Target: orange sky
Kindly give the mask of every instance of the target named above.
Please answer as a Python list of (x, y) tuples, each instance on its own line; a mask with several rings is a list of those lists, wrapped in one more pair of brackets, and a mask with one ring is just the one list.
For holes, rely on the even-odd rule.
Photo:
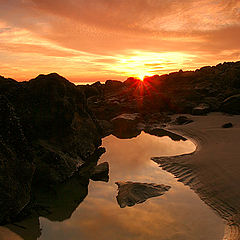
[(0, 75), (18, 80), (27, 80), (35, 77), (41, 73), (46, 74), (56, 72), (74, 82), (114, 79), (123, 80), (130, 76), (141, 76), (167, 73), (173, 71), (194, 69), (206, 65), (214, 65), (220, 62), (240, 60), (240, 0), (67, 0), (0, 0)]

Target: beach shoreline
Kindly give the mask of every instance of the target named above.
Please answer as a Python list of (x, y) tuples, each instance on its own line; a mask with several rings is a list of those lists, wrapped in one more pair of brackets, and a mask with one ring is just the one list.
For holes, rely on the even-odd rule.
[[(225, 235), (223, 239), (234, 240), (240, 239), (240, 233), (239, 229), (240, 223), (240, 194), (238, 182), (240, 184), (240, 163), (239, 159), (240, 153), (240, 149), (238, 145), (240, 138), (240, 115), (228, 115), (220, 113), (211, 113), (206, 116), (201, 116), (183, 115), (193, 120), (193, 122), (185, 125), (169, 125), (165, 128), (172, 132), (180, 135), (192, 141), (196, 144), (196, 149), (193, 153), (180, 156), (151, 158), (156, 162), (165, 170), (171, 173), (186, 185), (196, 192), (200, 198), (216, 212), (226, 223)], [(223, 129), (222, 125), (227, 123), (232, 123), (233, 127)], [(175, 115), (172, 117), (177, 117), (180, 115)]]

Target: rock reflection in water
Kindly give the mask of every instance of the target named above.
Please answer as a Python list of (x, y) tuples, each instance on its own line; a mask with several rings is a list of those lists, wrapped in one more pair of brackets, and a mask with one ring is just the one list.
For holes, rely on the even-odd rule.
[(123, 208), (127, 206), (131, 207), (135, 205), (135, 204), (139, 204), (144, 202), (148, 199), (154, 197), (160, 196), (162, 195), (172, 187), (161, 184), (147, 183), (132, 182), (128, 181), (126, 182), (116, 182), (116, 183), (118, 187), (118, 194), (116, 198), (118, 203), (121, 208)]
[[(44, 217), (52, 221), (63, 221), (70, 218), (72, 214), (87, 195), (88, 191), (88, 179), (84, 179), (80, 177), (73, 177), (68, 181), (58, 186), (53, 189), (42, 191), (36, 191), (35, 194), (36, 201), (35, 202), (35, 211), (31, 210), (33, 213), (26, 217), (21, 221), (15, 224), (11, 224), (5, 225), (8, 229), (16, 233), (20, 236), (25, 240), (34, 240), (38, 239), (41, 235), (39, 216)], [(10, 238), (11, 240), (15, 240), (14, 238)]]
[[(190, 141), (173, 141), (168, 137), (156, 137), (143, 133), (136, 138), (125, 140), (118, 139), (113, 136), (106, 137), (103, 141), (103, 145), (107, 150), (100, 160), (100, 162), (109, 162), (110, 168), (110, 179), (109, 183), (101, 182), (90, 182), (88, 195), (73, 214), (70, 219), (57, 223), (44, 218), (40, 218), (40, 224), (42, 229), (42, 234), (39, 240), (50, 240), (54, 239), (63, 240), (90, 240), (103, 240), (108, 239), (123, 240), (127, 239), (136, 240), (142, 239), (161, 240), (205, 240), (207, 239), (216, 240), (220, 239), (223, 234), (223, 225), (221, 219), (216, 216), (189, 188), (178, 182), (168, 173), (158, 168), (156, 164), (150, 161), (150, 157), (162, 155), (166, 156), (187, 153), (194, 151), (195, 147)], [(160, 197), (150, 199), (143, 203), (130, 208), (120, 209), (116, 200), (117, 190), (116, 181), (131, 181), (144, 182), (169, 185), (172, 189)], [(26, 236), (21, 235), (26, 240), (31, 239)], [(78, 188), (73, 183), (73, 187)], [(14, 238), (10, 240), (19, 240)]]
[[(223, 233), (224, 227), (221, 219), (214, 214), (189, 188), (178, 182), (168, 173), (158, 168), (156, 164), (150, 161), (150, 156), (167, 155), (175, 155), (194, 151), (195, 147), (190, 141), (173, 141), (168, 137), (164, 137), (160, 138), (143, 133), (136, 138), (125, 140), (121, 140), (111, 136), (104, 139), (103, 144), (107, 150), (100, 160), (101, 162), (108, 161), (110, 166), (110, 179), (109, 183), (95, 182), (90, 183), (88, 196), (74, 213), (71, 219), (60, 224), (52, 223), (47, 220), (42, 219), (41, 223), (44, 229), (41, 240), (49, 240), (53, 238), (63, 240), (67, 239), (76, 240), (80, 239), (87, 240), (103, 240), (107, 239), (122, 240), (130, 239), (133, 240), (146, 239), (157, 240), (204, 240), (208, 239), (215, 240), (221, 239)], [(170, 191), (166, 192), (163, 196), (150, 199), (143, 203), (132, 207), (120, 209), (116, 201), (117, 189), (115, 182), (120, 180), (123, 181), (152, 182), (159, 184), (165, 184), (172, 187)]]

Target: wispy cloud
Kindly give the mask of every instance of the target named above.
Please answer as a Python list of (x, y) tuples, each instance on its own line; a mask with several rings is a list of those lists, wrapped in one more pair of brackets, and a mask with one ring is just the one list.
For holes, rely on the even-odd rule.
[[(172, 56), (170, 62), (175, 64), (176, 69), (192, 69), (207, 64), (216, 64), (220, 61), (239, 59), (240, 15), (240, 0), (224, 0), (220, 1), (210, 0), (167, 0), (163, 1), (155, 0), (93, 0), (89, 1), (81, 0), (66, 1), (62, 0), (8, 0), (10, 1), (0, 0), (0, 62), (9, 64), (13, 68), (19, 66), (16, 61), (7, 61), (12, 58), (18, 57), (30, 62), (37, 54), (39, 59), (39, 72), (45, 66), (47, 70), (63, 72), (71, 79), (83, 79), (92, 77), (96, 80), (101, 79), (107, 76), (122, 79), (121, 74), (134, 74), (124, 69), (119, 70), (119, 62), (132, 56), (133, 52), (142, 53), (142, 63), (146, 52), (159, 55), (167, 54)], [(24, 76), (5, 70), (2, 74), (19, 78), (29, 77), (36, 73), (27, 63), (23, 68), (27, 71)], [(183, 57), (191, 55), (191, 62), (187, 61), (188, 57), (183, 61), (179, 61), (176, 52)], [(65, 66), (64, 72), (60, 69), (59, 62)], [(153, 59), (145, 64), (156, 64)], [(171, 69), (166, 64), (163, 69)], [(163, 73), (160, 67), (159, 74)], [(135, 57), (139, 58), (139, 53)]]

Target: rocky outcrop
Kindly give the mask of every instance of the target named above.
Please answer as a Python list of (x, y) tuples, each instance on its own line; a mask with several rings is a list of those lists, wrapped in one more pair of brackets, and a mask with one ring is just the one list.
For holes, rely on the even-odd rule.
[(230, 122), (228, 123), (226, 123), (222, 125), (222, 128), (232, 128), (233, 126), (234, 125)]
[(112, 119), (111, 122), (113, 125), (113, 135), (117, 136), (117, 137), (122, 139), (127, 138), (131, 138), (140, 134), (141, 130), (140, 131), (137, 127), (137, 123), (139, 123), (141, 119), (138, 113), (133, 113), (135, 114), (122, 114)]
[(193, 108), (192, 113), (194, 115), (206, 115), (209, 111), (210, 113), (210, 107), (209, 105), (205, 103), (202, 103), (197, 106)]
[(105, 162), (101, 163), (94, 168), (93, 173), (92, 173), (90, 178), (95, 181), (101, 181), (108, 182), (109, 180), (109, 166), (108, 162)]
[(116, 182), (118, 189), (117, 201), (120, 207), (123, 208), (127, 206), (131, 207), (137, 204), (145, 202), (148, 198), (164, 195), (163, 194), (167, 191), (172, 187), (161, 184), (160, 185), (152, 183), (146, 183), (132, 182), (128, 181), (126, 182)]
[(192, 122), (193, 122), (193, 120), (185, 116), (178, 116), (174, 122), (174, 124), (179, 125), (183, 125), (188, 124)]
[[(211, 67), (209, 66), (192, 71), (180, 71), (167, 74), (160, 76), (156, 75), (151, 77), (147, 77), (142, 81), (131, 77), (122, 83), (114, 81), (109, 81), (101, 86), (103, 90), (101, 96), (97, 95), (89, 100), (90, 107), (96, 114), (99, 119), (109, 120), (123, 113), (133, 113), (137, 112), (145, 115), (153, 113), (165, 112), (170, 113), (188, 113), (196, 115), (204, 115), (211, 111), (221, 111), (235, 114), (239, 114), (239, 105), (237, 97), (240, 93), (240, 62), (228, 62)], [(232, 96), (232, 98), (226, 99)]]
[(221, 106), (221, 110), (224, 112), (232, 114), (240, 114), (240, 94), (236, 94), (238, 95), (234, 95), (229, 97), (223, 101)]
[(29, 81), (20, 83), (13, 80), (0, 77), (1, 106), (0, 133), (0, 162), (2, 163), (0, 167), (0, 176), (1, 180), (0, 187), (1, 193), (0, 206), (1, 210), (0, 217), (0, 222), (8, 221), (10, 216), (14, 216), (29, 202), (31, 186), (33, 184), (37, 186), (57, 184), (66, 180), (75, 174), (82, 165), (89, 161), (90, 157), (101, 144), (101, 140), (99, 131), (100, 127), (97, 121), (89, 110), (87, 104), (84, 92), (68, 81), (57, 74), (53, 73), (48, 75), (40, 75), (36, 78)]
[(0, 108), (1, 112), (0, 117), (0, 210), (1, 208), (0, 217), (0, 223), (10, 221), (12, 216), (14, 216), (18, 214), (30, 200), (30, 195), (32, 178), (35, 168), (33, 161), (32, 149), (27, 141), (18, 118), (16, 115), (13, 105), (9, 102), (5, 96), (0, 95)]

